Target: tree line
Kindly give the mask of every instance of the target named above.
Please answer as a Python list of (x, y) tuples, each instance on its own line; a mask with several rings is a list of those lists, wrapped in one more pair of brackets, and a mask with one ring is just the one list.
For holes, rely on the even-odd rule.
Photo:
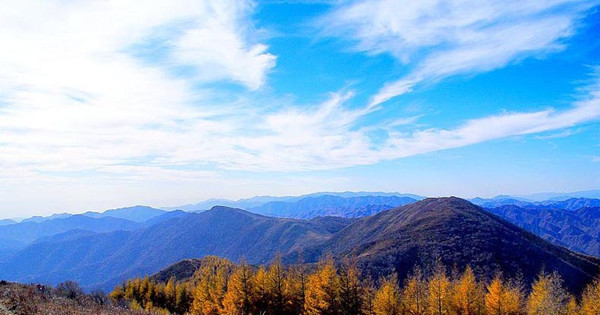
[(147, 277), (132, 279), (115, 288), (110, 297), (116, 302), (134, 309), (166, 314), (247, 315), (295, 314), (318, 315), (401, 315), (405, 314), (418, 315), (504, 315), (533, 314), (600, 315), (600, 278), (588, 285), (579, 298), (566, 291), (559, 273), (541, 272), (531, 286), (527, 288), (520, 279), (506, 279), (499, 273), (489, 281), (479, 280), (469, 266), (463, 272), (450, 271), (438, 260), (427, 275), (417, 266), (403, 283), (399, 283), (395, 275), (375, 281), (363, 278), (355, 263), (349, 260), (337, 266), (331, 258), (323, 259), (315, 269), (300, 265), (284, 266), (279, 256), (268, 266), (252, 266), (243, 261), (238, 264), (216, 257), (207, 257), (189, 281), (177, 282), (173, 277), (166, 283), (155, 281)]

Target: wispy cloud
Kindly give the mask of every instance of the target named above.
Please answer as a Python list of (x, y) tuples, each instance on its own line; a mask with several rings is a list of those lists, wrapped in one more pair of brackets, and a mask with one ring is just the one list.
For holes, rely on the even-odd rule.
[[(535, 112), (511, 112), (457, 123), (452, 129), (422, 128), (412, 125), (420, 116), (397, 119), (386, 125), (367, 120), (377, 106), (353, 108), (348, 104), (354, 93), (332, 93), (322, 103), (303, 105), (253, 98), (253, 91), (265, 84), (268, 72), (275, 66), (275, 58), (259, 40), (263, 33), (252, 25), (252, 5), (236, 1), (194, 2), (185, 3), (147, 2), (140, 8), (135, 1), (103, 2), (45, 2), (34, 4), (25, 1), (0, 12), (0, 40), (7, 49), (0, 50), (0, 181), (54, 177), (66, 174), (92, 174), (94, 178), (127, 180), (181, 178), (215, 178), (227, 170), (272, 171), (285, 172), (334, 169), (369, 164), (508, 137), (568, 128), (600, 117), (600, 84), (596, 82), (583, 91), (583, 97), (568, 110), (549, 109)], [(416, 52), (428, 47), (442, 47), (445, 54), (427, 52), (410, 78), (431, 78), (498, 67), (521, 55), (561, 48), (556, 41), (568, 35), (582, 4), (576, 3), (568, 16), (547, 12), (561, 3), (524, 2), (490, 10), (476, 3), (459, 3), (437, 4), (431, 8), (420, 2), (413, 2), (402, 10), (385, 10), (392, 2), (380, 1), (361, 10), (360, 2), (337, 13), (340, 19), (348, 15), (359, 18), (366, 14), (376, 14), (358, 29), (360, 49), (374, 53), (391, 52), (401, 60), (412, 60)], [(131, 50), (149, 45), (160, 51), (155, 55), (141, 57)], [(210, 83), (223, 80), (240, 84), (245, 88), (224, 90)], [(506, 16), (521, 21), (512, 29), (496, 22)], [(437, 23), (431, 17), (447, 6), (448, 15)], [(542, 22), (528, 22), (533, 13), (543, 15)], [(536, 23), (545, 23), (547, 34), (538, 34)], [(396, 25), (396, 13), (407, 16), (402, 25)], [(518, 34), (512, 43), (505, 43), (512, 32)], [(443, 61), (448, 55), (457, 61), (446, 65)], [(412, 84), (397, 87), (409, 90)], [(471, 54), (471, 49), (487, 54)], [(334, 28), (346, 26), (338, 21)], [(378, 132), (377, 140), (372, 135), (374, 130)], [(490, 21), (482, 17), (491, 13)]]
[(317, 22), (325, 35), (340, 37), (353, 42), (356, 50), (372, 54), (390, 54), (410, 68), (409, 73), (395, 81), (387, 83), (371, 100), (370, 106), (375, 106), (399, 95), (409, 92), (418, 84), (431, 84), (449, 76), (480, 73), (503, 67), (510, 63), (532, 56), (537, 56), (564, 49), (564, 40), (573, 34), (578, 22), (586, 10), (595, 5), (598, 1), (556, 0), (534, 1), (499, 1), (495, 0), (479, 1), (469, 0), (431, 1), (361, 0), (340, 6)]

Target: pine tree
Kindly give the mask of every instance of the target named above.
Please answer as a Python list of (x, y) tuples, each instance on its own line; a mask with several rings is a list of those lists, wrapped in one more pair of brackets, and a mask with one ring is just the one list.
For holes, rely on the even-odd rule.
[(346, 259), (340, 268), (339, 285), (340, 307), (341, 314), (360, 314), (362, 309), (363, 299), (363, 293), (361, 283), (359, 277), (359, 271), (355, 261), (353, 261)]
[(286, 295), (288, 298), (286, 309), (290, 314), (302, 314), (304, 308), (307, 277), (307, 273), (303, 265), (299, 265), (297, 266), (293, 266), (289, 268), (286, 274)]
[(176, 289), (175, 278), (172, 276), (168, 281), (166, 285), (164, 290), (165, 302), (165, 307), (170, 311), (174, 312), (176, 308), (176, 297), (177, 293)]
[(278, 253), (269, 267), (268, 272), (268, 282), (269, 294), (271, 297), (270, 313), (275, 314), (283, 314), (287, 298), (285, 294), (286, 279), (283, 265), (281, 259), (281, 255)]
[(260, 266), (254, 276), (252, 282), (254, 285), (254, 310), (256, 314), (266, 314), (268, 310), (271, 298), (269, 290), (269, 281), (267, 271), (264, 266)]

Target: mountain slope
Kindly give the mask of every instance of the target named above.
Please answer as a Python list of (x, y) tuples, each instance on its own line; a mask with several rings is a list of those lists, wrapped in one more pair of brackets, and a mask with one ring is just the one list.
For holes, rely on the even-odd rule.
[[(469, 264), (480, 274), (490, 278), (497, 269), (513, 276), (520, 271), (527, 282), (531, 282), (543, 265), (548, 270), (556, 270), (560, 272), (569, 287), (573, 289), (580, 288), (594, 277), (600, 265), (600, 261), (594, 258), (577, 254), (556, 246), (462, 199), (452, 197), (428, 199), (369, 217), (360, 219), (343, 229), (332, 238), (324, 243), (306, 250), (303, 256), (309, 261), (315, 261), (326, 253), (331, 253), (338, 259), (345, 257), (357, 257), (360, 265), (368, 272), (376, 276), (393, 272), (398, 272), (400, 279), (404, 278), (415, 263), (428, 265), (438, 257), (448, 266), (456, 265), (460, 269)], [(293, 255), (287, 259), (294, 259)]]
[(68, 279), (76, 280), (86, 287), (102, 287), (108, 290), (124, 279), (139, 275), (150, 274), (182, 259), (215, 255), (228, 258), (235, 261), (243, 257), (252, 263), (264, 263), (270, 261), (277, 252), (288, 253), (328, 239), (345, 224), (337, 218), (317, 220), (313, 222), (293, 219), (272, 218), (250, 213), (242, 210), (223, 207), (215, 207), (209, 211), (198, 214), (194, 213), (164, 221), (149, 227), (139, 229), (133, 232), (119, 232), (93, 235), (54, 243), (37, 243), (30, 246), (5, 263), (0, 265), (0, 278), (16, 281), (37, 281), (54, 283)]
[(587, 208), (583, 208), (573, 211), (541, 207), (533, 207), (523, 208), (515, 206), (503, 206), (487, 210), (555, 244), (563, 246), (575, 251), (598, 257), (600, 254), (600, 207)]

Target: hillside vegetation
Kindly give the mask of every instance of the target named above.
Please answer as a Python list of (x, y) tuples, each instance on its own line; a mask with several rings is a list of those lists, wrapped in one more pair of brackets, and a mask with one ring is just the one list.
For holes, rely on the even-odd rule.
[(115, 303), (128, 305), (133, 310), (144, 310), (180, 314), (299, 314), (316, 315), (321, 314), (362, 315), (431, 314), (463, 315), (510, 314), (527, 314), (586, 315), (597, 314), (600, 298), (600, 280), (590, 283), (579, 297), (566, 291), (559, 273), (540, 272), (531, 286), (527, 286), (518, 278), (504, 278), (499, 272), (491, 279), (482, 279), (468, 266), (461, 272), (455, 269), (451, 271), (438, 260), (428, 269), (414, 268), (405, 281), (399, 282), (395, 274), (377, 279), (364, 278), (355, 264), (348, 259), (337, 266), (331, 258), (320, 261), (316, 267), (309, 270), (303, 265), (284, 266), (278, 257), (270, 265), (252, 266), (244, 262), (238, 265), (215, 256), (204, 259), (192, 277), (184, 281), (179, 281), (173, 276), (166, 282), (156, 281), (147, 277), (132, 279), (117, 287), (110, 295)]

